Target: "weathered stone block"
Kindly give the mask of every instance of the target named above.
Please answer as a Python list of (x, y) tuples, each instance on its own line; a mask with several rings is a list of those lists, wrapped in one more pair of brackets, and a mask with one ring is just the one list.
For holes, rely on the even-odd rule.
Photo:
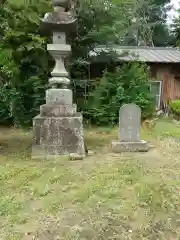
[(40, 116), (43, 117), (66, 117), (75, 116), (77, 111), (77, 107), (76, 104), (70, 105), (61, 105), (57, 104), (49, 105), (51, 104), (47, 104), (40, 106)]
[(71, 90), (69, 89), (48, 89), (46, 92), (46, 104), (51, 104), (68, 105), (72, 105), (73, 95)]
[(33, 123), (33, 140), (32, 157), (42, 157), (46, 158), (51, 157), (57, 157), (61, 155), (66, 155), (72, 153), (81, 155), (85, 156), (83, 132), (82, 115), (78, 113), (73, 117), (46, 117), (38, 116), (34, 118)]
[(129, 152), (147, 152), (148, 150), (148, 145), (146, 141), (140, 140), (142, 141), (136, 142), (129, 142), (113, 141), (112, 144), (112, 150), (114, 153)]

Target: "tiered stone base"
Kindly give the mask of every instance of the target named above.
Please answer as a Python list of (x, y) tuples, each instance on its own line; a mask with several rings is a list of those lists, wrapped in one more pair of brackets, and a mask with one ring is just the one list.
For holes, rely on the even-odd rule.
[(76, 112), (76, 105), (61, 105), (54, 103), (56, 104), (47, 104), (40, 107), (40, 115), (34, 118), (33, 123), (33, 137), (32, 158), (48, 158), (57, 157), (62, 155), (77, 154), (81, 156), (85, 156), (84, 140), (83, 133), (83, 126), (82, 121), (83, 119), (81, 114)]
[(148, 145), (146, 141), (140, 140), (142, 141), (136, 142), (129, 142), (113, 141), (112, 144), (112, 150), (114, 153), (131, 152), (147, 152), (148, 150)]

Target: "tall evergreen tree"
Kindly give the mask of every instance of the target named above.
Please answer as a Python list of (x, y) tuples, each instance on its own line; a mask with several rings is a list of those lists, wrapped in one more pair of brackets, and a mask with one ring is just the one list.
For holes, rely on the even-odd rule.
[(166, 22), (168, 10), (170, 9), (170, 0), (137, 0), (135, 3), (134, 17), (133, 22), (132, 28), (128, 35), (126, 39), (129, 44), (135, 45), (158, 46), (166, 46), (170, 44), (170, 34)]
[(176, 11), (178, 12), (176, 13), (178, 13), (176, 18), (174, 18), (172, 26), (171, 25), (172, 30), (172, 34), (174, 37), (175, 38), (174, 45), (180, 47), (180, 9)]

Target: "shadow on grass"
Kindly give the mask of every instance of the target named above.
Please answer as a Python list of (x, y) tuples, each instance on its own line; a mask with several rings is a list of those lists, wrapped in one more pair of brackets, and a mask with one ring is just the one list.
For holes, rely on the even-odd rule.
[(104, 147), (105, 147), (110, 144), (111, 144), (112, 140), (117, 139), (118, 135), (117, 128), (103, 127), (92, 128), (88, 127), (90, 128), (86, 128), (85, 133), (85, 141), (87, 145), (87, 147), (91, 150), (97, 150), (97, 151)]
[[(32, 136), (32, 132), (19, 129), (11, 128), (0, 128), (0, 155), (5, 157), (16, 156), (24, 156), (29, 158), (31, 156)], [(113, 128), (109, 127), (89, 127), (91, 126), (85, 128), (85, 142), (88, 148), (88, 149), (92, 150), (96, 152), (105, 147), (110, 145), (112, 141), (118, 139), (118, 127)], [(180, 125), (174, 124), (168, 121), (158, 121), (156, 127), (151, 131), (141, 130), (141, 139), (148, 140), (152, 140), (160, 137), (162, 138), (167, 137), (171, 137), (180, 138)]]
[(6, 157), (14, 155), (14, 156), (18, 156), (18, 155), (22, 156), (23, 155), (30, 156), (31, 152), (32, 140), (32, 136), (30, 132), (21, 130), (22, 129), (8, 128), (1, 128), (0, 131), (0, 155), (2, 156), (6, 156)]
[[(28, 158), (31, 156), (32, 138), (32, 134), (30, 131), (20, 130), (22, 129), (8, 128), (1, 128), (0, 131), (0, 156), (8, 157), (15, 156), (19, 157), (19, 156)], [(85, 142), (88, 148), (89, 149), (95, 151), (99, 150), (99, 149), (104, 147), (111, 142), (114, 138), (116, 134), (116, 130), (115, 130), (111, 128), (92, 128), (88, 127), (90, 128), (85, 129)]]

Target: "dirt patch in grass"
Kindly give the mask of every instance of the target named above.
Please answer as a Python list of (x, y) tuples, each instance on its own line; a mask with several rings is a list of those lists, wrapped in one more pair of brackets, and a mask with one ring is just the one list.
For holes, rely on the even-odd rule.
[[(180, 238), (180, 212), (179, 208), (180, 202), (179, 178), (180, 170), (180, 156), (179, 143), (171, 137), (166, 138), (162, 137), (167, 128), (167, 123), (159, 123), (159, 127), (150, 135), (142, 131), (142, 138), (151, 140), (156, 147), (148, 153), (138, 154), (115, 154), (111, 153), (109, 145), (113, 139), (117, 139), (117, 129), (87, 129), (86, 134), (86, 140), (90, 149), (96, 151), (95, 155), (89, 157), (82, 161), (70, 161), (66, 158), (62, 158), (51, 161), (36, 161), (30, 159), (31, 147), (31, 133), (10, 129), (1, 131), (0, 138), (1, 147), (0, 154), (0, 239), (17, 240), (21, 239), (25, 240), (36, 239), (44, 240), (71, 239), (123, 239), (144, 239), (155, 239), (174, 240)], [(171, 129), (177, 139), (176, 126), (171, 125)]]

